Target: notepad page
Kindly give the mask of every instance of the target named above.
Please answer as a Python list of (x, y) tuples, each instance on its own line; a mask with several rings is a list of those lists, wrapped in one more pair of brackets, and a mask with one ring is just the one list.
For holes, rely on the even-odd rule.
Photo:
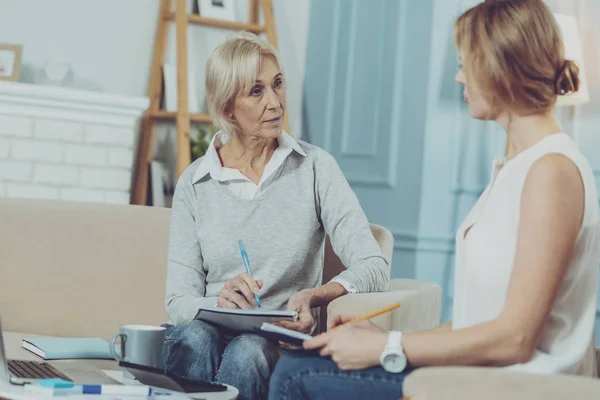
[(312, 336), (296, 331), (285, 328), (275, 325), (268, 323), (263, 323), (261, 326), (261, 330), (268, 332), (279, 333), (291, 337), (302, 340), (308, 340), (312, 339)]

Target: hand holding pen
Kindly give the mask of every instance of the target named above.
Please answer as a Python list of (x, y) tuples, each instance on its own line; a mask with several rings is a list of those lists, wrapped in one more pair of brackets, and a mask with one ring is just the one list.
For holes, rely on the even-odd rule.
[[(258, 295), (263, 285), (263, 280), (255, 280), (250, 273), (244, 272), (227, 281), (219, 294), (217, 301), (217, 307), (235, 309), (245, 309), (249, 310), (260, 306), (260, 299)], [(243, 243), (240, 247), (243, 248)]]

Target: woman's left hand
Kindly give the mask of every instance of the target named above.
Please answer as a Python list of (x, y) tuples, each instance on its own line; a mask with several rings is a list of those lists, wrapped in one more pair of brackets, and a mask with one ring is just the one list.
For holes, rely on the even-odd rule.
[(309, 289), (298, 292), (288, 300), (287, 310), (298, 312), (298, 319), (296, 322), (282, 321), (278, 322), (279, 325), (285, 328), (305, 333), (310, 333), (314, 324), (314, 319), (311, 310), (311, 305), (312, 293)]
[(316, 337), (311, 340), (304, 342), (303, 347), (308, 350), (320, 349), (320, 356), (330, 356), (340, 369), (345, 370), (358, 370), (380, 365), (380, 357), (387, 343), (389, 333), (377, 327), (368, 321), (360, 321), (362, 322), (349, 323), (337, 329), (331, 330)]

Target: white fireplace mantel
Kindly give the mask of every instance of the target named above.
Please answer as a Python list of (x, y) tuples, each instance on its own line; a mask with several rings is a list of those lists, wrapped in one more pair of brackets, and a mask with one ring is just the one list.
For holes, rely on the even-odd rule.
[(39, 198), (108, 203), (129, 204), (136, 141), (140, 120), (149, 103), (147, 97), (132, 97), (55, 87), (0, 81), (0, 196)]
[(13, 82), (0, 82), (0, 111), (4, 114), (84, 122), (108, 124), (122, 126), (132, 126), (148, 107), (150, 100), (146, 97), (134, 97), (49, 86), (44, 86)]

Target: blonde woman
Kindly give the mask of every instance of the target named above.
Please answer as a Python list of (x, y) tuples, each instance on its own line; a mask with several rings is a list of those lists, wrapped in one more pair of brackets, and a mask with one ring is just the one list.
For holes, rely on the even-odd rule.
[[(259, 294), (262, 309), (289, 309), (299, 312), (298, 323), (282, 323), (285, 327), (311, 333), (315, 324), (313, 309), (349, 292), (366, 292), (386, 290), (390, 272), (357, 199), (332, 156), (317, 147), (295, 140), (282, 130), (286, 103), (285, 79), (277, 51), (253, 34), (243, 33), (221, 44), (210, 57), (206, 70), (206, 87), (213, 122), (222, 130), (215, 135), (206, 154), (195, 162), (182, 174), (175, 191), (172, 214), (166, 294), (166, 308), (174, 326), (169, 326), (163, 356), (166, 370), (177, 375), (229, 384), (239, 388), (240, 398), (263, 399), (267, 396), (269, 378), (279, 355), (277, 345), (253, 334), (232, 335), (193, 318), (202, 306), (247, 309), (256, 308), (254, 294)], [(324, 241), (327, 234), (331, 237), (333, 247), (348, 269), (328, 283), (321, 285)], [(242, 240), (252, 264), (253, 276), (246, 274), (237, 241)]]
[[(433, 330), (407, 333), (384, 331), (367, 322), (355, 323), (321, 335), (303, 344), (306, 349), (317, 351), (321, 356), (304, 353), (286, 355), (279, 362), (271, 382), (270, 399), (328, 398), (361, 399), (367, 398), (396, 399), (402, 397), (403, 378), (412, 368), (449, 365), (507, 367), (513, 370), (540, 373), (595, 374), (592, 336), (595, 316), (600, 248), (598, 199), (592, 170), (569, 136), (562, 131), (553, 113), (557, 95), (578, 90), (578, 67), (564, 58), (564, 47), (553, 14), (542, 0), (487, 0), (465, 12), (455, 23), (455, 36), (463, 64), (455, 80), (463, 86), (471, 117), (496, 122), (505, 129), (511, 144), (507, 157), (494, 162), (491, 182), (457, 231), (453, 321)], [(338, 317), (336, 323), (348, 321), (349, 317)]]

